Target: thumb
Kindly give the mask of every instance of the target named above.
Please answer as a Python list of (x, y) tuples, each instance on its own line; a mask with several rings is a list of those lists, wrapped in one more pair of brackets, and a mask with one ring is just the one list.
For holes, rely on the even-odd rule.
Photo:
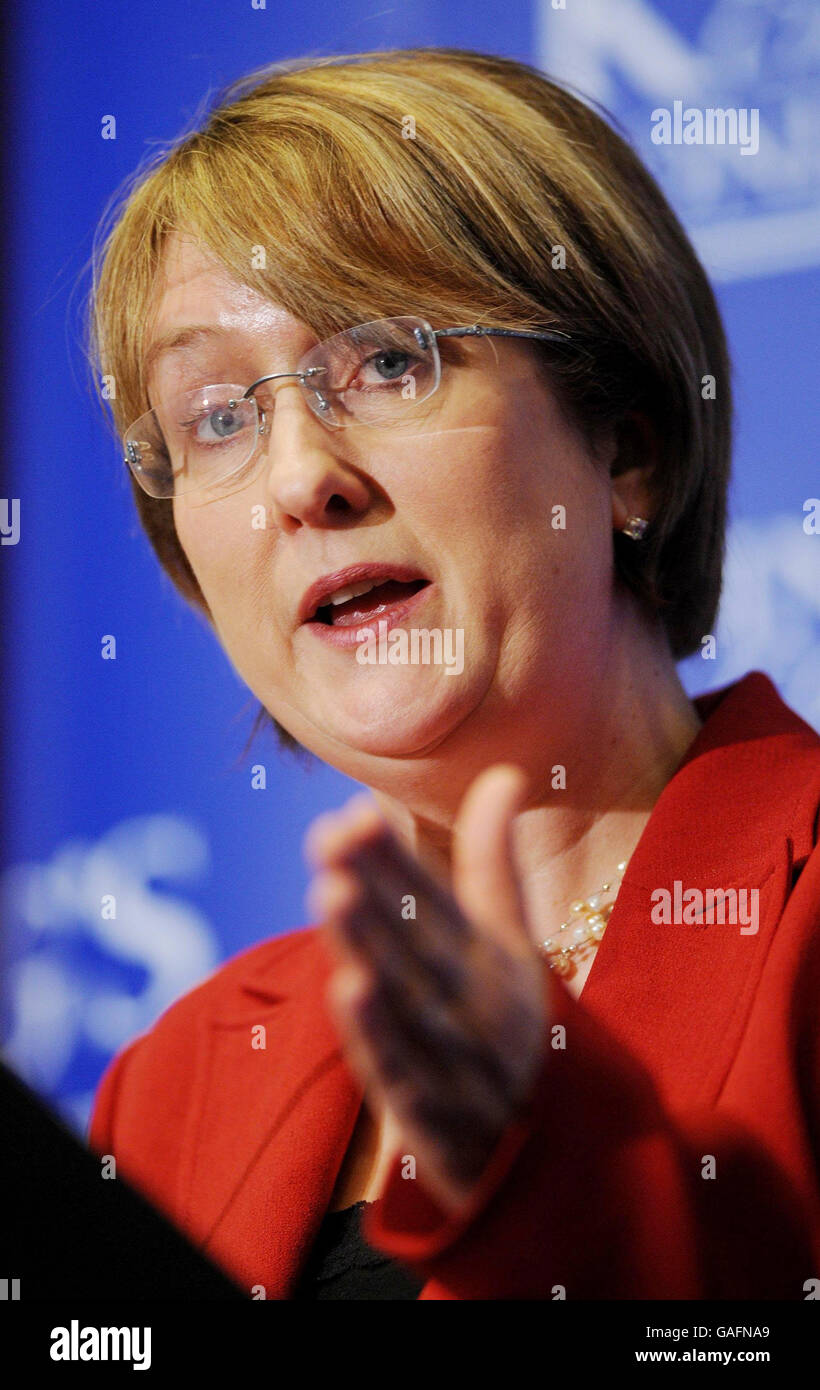
[(529, 941), (519, 871), (514, 854), (512, 832), (514, 818), (522, 806), (528, 786), (528, 778), (521, 769), (511, 764), (496, 764), (481, 773), (469, 787), (461, 803), (454, 827), (451, 868), (453, 892), (462, 910), (476, 925), (511, 947), (520, 949), (523, 941)]

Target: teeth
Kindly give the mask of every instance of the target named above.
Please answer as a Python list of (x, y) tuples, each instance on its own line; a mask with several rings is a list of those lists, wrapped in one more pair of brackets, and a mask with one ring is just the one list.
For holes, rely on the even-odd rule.
[(343, 589), (337, 591), (324, 602), (333, 606), (337, 606), (351, 599), (365, 594), (377, 586), (372, 582), (365, 582)]

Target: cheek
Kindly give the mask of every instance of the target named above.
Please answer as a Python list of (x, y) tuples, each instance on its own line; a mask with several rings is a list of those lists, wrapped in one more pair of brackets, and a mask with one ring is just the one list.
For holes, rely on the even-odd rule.
[(554, 400), (535, 387), (521, 396), (516, 408), (499, 411), (497, 418), (474, 434), (469, 462), (470, 488), (462, 488), (456, 545), (469, 540), (468, 563), (494, 575), (493, 592), (506, 619), (508, 639), (526, 642), (554, 638), (570, 626), (588, 622), (589, 611), (606, 611), (605, 598), (612, 581), (611, 508), (606, 471), (596, 464), (579, 432), (567, 421)]
[(197, 529), (194, 523), (194, 514), (192, 509), (179, 499), (175, 498), (172, 501), (172, 512), (175, 531), (178, 541), (195, 573), (197, 573), (197, 548), (196, 543)]
[[(504, 565), (514, 564), (520, 553), (542, 552), (546, 544), (552, 550), (561, 538), (561, 567), (573, 551), (582, 551), (590, 538), (597, 538), (607, 513), (607, 480), (595, 465), (581, 437), (566, 421), (554, 400), (534, 384), (529, 390), (522, 389), (515, 400), (484, 401), (469, 413), (482, 423), (443, 429), (419, 451), (409, 475), (416, 481), (412, 495), (412, 513), (443, 543), (445, 555), (452, 548), (485, 560), (504, 552)], [(423, 490), (416, 485), (422, 476), (426, 482)]]
[(197, 580), (201, 591), (212, 613), (214, 612), (214, 586), (211, 581), (211, 573), (213, 566), (212, 544), (209, 533), (209, 528), (197, 515), (196, 509), (181, 501), (173, 499), (173, 517), (177, 539)]
[(216, 624), (221, 627), (228, 615), (233, 614), (235, 620), (241, 617), (241, 609), (237, 599), (238, 588), (247, 589), (246, 576), (252, 572), (253, 541), (260, 533), (251, 531), (246, 515), (239, 516), (228, 511), (224, 501), (197, 507), (175, 500), (173, 516), (178, 540), (193, 571)]

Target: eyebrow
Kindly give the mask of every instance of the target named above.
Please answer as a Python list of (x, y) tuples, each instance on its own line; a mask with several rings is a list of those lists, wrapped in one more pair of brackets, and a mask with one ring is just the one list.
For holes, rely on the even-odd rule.
[(224, 340), (229, 334), (224, 330), (208, 325), (193, 324), (169, 330), (152, 344), (145, 356), (143, 369), (146, 381), (160, 358), (173, 352), (182, 350), (208, 338), (220, 338)]

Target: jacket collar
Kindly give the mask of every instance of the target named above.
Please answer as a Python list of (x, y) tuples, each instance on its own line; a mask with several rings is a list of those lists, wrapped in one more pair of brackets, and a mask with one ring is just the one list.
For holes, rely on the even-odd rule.
[[(695, 702), (704, 723), (656, 805), (626, 871), (615, 907), (583, 991), (583, 1000), (651, 1070), (669, 1099), (677, 1103), (713, 1101), (735, 1052), (748, 1004), (789, 889), (794, 866), (809, 854), (818, 792), (800, 773), (817, 764), (818, 735), (784, 704), (766, 675), (756, 672)], [(268, 953), (255, 953), (214, 1016), (201, 1025), (197, 1112), (190, 1125), (183, 1189), (197, 1196), (186, 1217), (214, 1257), (228, 1264), (245, 1286), (264, 1285), (267, 1298), (285, 1297), (324, 1216), (361, 1106), (362, 1091), (347, 1064), (324, 998), (332, 964), (319, 932), (296, 932)], [(741, 935), (738, 926), (651, 925), (651, 891), (672, 885), (676, 878), (687, 888), (758, 889), (759, 925), (755, 935)], [(266, 1048), (252, 1049), (252, 1028), (263, 1024)]]

